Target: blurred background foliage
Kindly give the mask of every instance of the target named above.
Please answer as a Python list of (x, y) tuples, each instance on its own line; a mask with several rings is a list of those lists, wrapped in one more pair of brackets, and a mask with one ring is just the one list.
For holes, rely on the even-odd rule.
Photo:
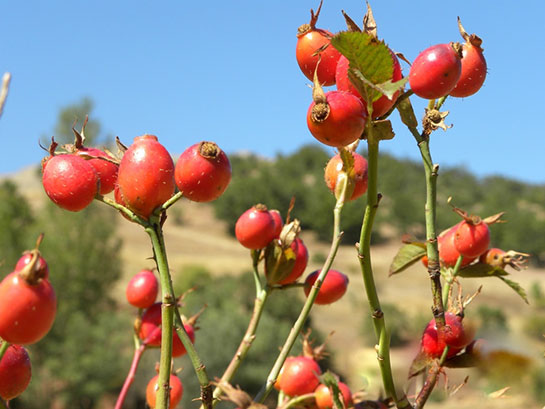
[[(214, 202), (215, 210), (218, 217), (228, 223), (230, 230), (234, 232), (234, 224), (242, 212), (256, 203), (262, 203), (285, 212), (292, 196), (297, 198), (293, 216), (301, 220), (303, 228), (316, 232), (319, 238), (326, 241), (330, 239), (332, 219), (330, 215), (334, 204), (334, 197), (327, 189), (323, 180), (323, 171), (329, 158), (334, 152), (315, 145), (307, 145), (289, 155), (278, 155), (273, 159), (263, 158), (250, 154), (240, 154), (230, 155), (233, 172), (232, 182), (221, 200)], [(461, 168), (440, 169), (438, 188), (437, 218), (440, 231), (457, 223), (460, 219), (447, 202), (448, 197), (452, 196), (454, 205), (471, 213), (485, 217), (504, 211), (508, 225), (495, 225), (491, 227), (492, 245), (506, 250), (511, 249), (532, 253), (531, 261), (541, 266), (545, 265), (545, 186), (527, 184), (499, 176), (495, 176), (479, 179)], [(382, 195), (380, 210), (377, 214), (373, 239), (375, 244), (392, 238), (398, 240), (406, 232), (423, 240), (425, 233), (423, 214), (425, 195), (425, 183), (421, 163), (398, 158), (382, 153), (379, 162), (379, 191)], [(345, 205), (343, 216), (344, 243), (358, 242), (362, 215), (364, 197)]]

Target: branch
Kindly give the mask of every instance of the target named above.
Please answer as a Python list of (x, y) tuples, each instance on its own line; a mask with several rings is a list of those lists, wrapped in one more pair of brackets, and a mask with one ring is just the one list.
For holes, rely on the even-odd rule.
[(9, 73), (5, 73), (2, 79), (2, 87), (0, 91), (0, 117), (2, 116), (3, 110), (8, 93), (11, 79), (11, 74)]

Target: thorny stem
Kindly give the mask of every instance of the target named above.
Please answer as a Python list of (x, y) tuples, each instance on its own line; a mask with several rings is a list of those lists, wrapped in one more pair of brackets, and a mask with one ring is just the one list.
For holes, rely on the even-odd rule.
[(338, 249), (342, 235), (340, 228), (341, 212), (345, 201), (347, 186), (346, 179), (343, 179), (343, 184), (333, 212), (334, 214), (334, 220), (333, 237), (329, 253), (320, 272), (317, 279), (311, 289), (301, 311), (288, 336), (267, 378), (266, 383), (259, 392), (254, 400), (261, 403), (263, 402), (271, 391), (275, 383), (279, 373), (299, 334), (300, 333), (313, 305), (323, 281), (332, 264)]
[[(267, 285), (263, 290), (259, 277), (258, 267), (260, 252), (256, 251), (252, 251), (253, 265), (253, 273), (256, 284), (256, 295), (253, 312), (249, 324), (241, 342), (238, 347), (236, 352), (217, 385), (229, 383), (245, 358), (255, 338), (256, 331), (268, 296), (273, 289)], [(218, 403), (218, 399), (222, 391), (218, 385), (213, 392), (213, 400), (212, 405), (214, 406)]]
[(128, 392), (134, 380), (137, 369), (141, 358), (146, 348), (146, 344), (142, 344), (137, 348), (135, 349), (132, 363), (130, 369), (118, 398), (114, 409), (122, 409), (123, 405)]
[[(159, 378), (158, 383), (160, 386), (157, 396), (157, 409), (165, 409), (169, 406), (167, 402), (169, 397), (168, 390), (170, 375), (172, 339), (172, 332), (175, 321), (176, 327), (175, 329), (186, 350), (198, 378), (201, 389), (201, 398), (206, 409), (211, 409), (212, 405), (212, 389), (210, 381), (206, 372), (206, 369), (184, 327), (179, 310), (176, 307), (176, 299), (169, 270), (165, 244), (162, 229), (159, 218), (155, 217), (150, 226), (146, 227), (146, 231), (151, 239), (153, 247), (161, 284), (163, 305), (162, 310), (162, 329), (161, 354)], [(167, 357), (163, 358), (164, 353), (163, 348)], [(167, 373), (161, 373), (162, 370)]]
[(377, 352), (377, 357), (384, 387), (386, 396), (394, 399), (398, 408), (411, 408), (410, 404), (405, 396), (398, 399), (395, 388), (390, 361), (389, 345), (390, 341), (385, 324), (384, 314), (381, 308), (374, 280), (371, 261), (370, 246), (373, 223), (379, 203), (379, 197), (377, 185), (379, 140), (374, 137), (370, 122), (367, 127), (368, 157), (368, 183), (367, 200), (358, 247), (358, 255), (367, 297), (373, 320), (375, 334), (378, 341)]
[(176, 301), (175, 297), (172, 291), (172, 287), (165, 247), (162, 238), (162, 230), (159, 224), (155, 221), (148, 227), (146, 227), (146, 231), (151, 239), (157, 266), (159, 272), (162, 296), (161, 320), (161, 343), (158, 382), (158, 389), (156, 397), (156, 408), (161, 409), (167, 409), (169, 406), (170, 388), (169, 384), (171, 369), (173, 332), (174, 322), (174, 312)]
[(438, 173), (438, 165), (433, 164), (429, 147), (429, 139), (421, 137), (418, 143), (422, 158), (426, 177), (426, 198), (425, 211), (427, 252), (428, 260), (428, 271), (431, 282), (431, 287), (433, 298), (433, 304), (432, 311), (437, 324), (438, 333), (441, 334), (445, 325), (444, 308), (442, 297), (442, 289), (436, 229), (436, 188)]
[(458, 274), (460, 268), (462, 263), (463, 258), (464, 257), (460, 255), (457, 260), (455, 265), (452, 271), (449, 276), (445, 280), (445, 284), (442, 291), (443, 304), (444, 306), (448, 304), (448, 300), (450, 289), (454, 280)]
[(5, 353), (10, 345), (11, 344), (5, 341), (2, 341), (2, 344), (0, 346), (0, 361), (1, 361)]
[(416, 399), (414, 409), (419, 409), (423, 408), (435, 386), (439, 373), (440, 373), (446, 359), (449, 350), (449, 346), (446, 346), (439, 360), (434, 362), (434, 363), (429, 370), (425, 382)]

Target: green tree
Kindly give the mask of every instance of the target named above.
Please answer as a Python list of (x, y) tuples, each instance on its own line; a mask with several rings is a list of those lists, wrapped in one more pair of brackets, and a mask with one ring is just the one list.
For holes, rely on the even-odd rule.
[(28, 203), (19, 191), (15, 183), (9, 180), (5, 180), (0, 185), (0, 230), (3, 234), (0, 234), (0, 268), (3, 273), (2, 276), (10, 272), (23, 251), (27, 248), (32, 246), (32, 241), (29, 236), (29, 229), (34, 220), (31, 209)]
[[(9, 220), (8, 224), (1, 227), (5, 237), (12, 237), (13, 247), (19, 247), (22, 240), (26, 242), (24, 247), (33, 247), (35, 238), (41, 231), (46, 235), (40, 248), (50, 267), (50, 279), (57, 293), (58, 307), (55, 322), (51, 330), (43, 340), (29, 347), (33, 368), (33, 380), (28, 390), (11, 407), (39, 408), (48, 407), (54, 404), (72, 408), (94, 408), (106, 393), (119, 393), (130, 358), (131, 343), (132, 320), (119, 312), (112, 295), (113, 287), (120, 277), (122, 269), (120, 255), (121, 241), (115, 232), (119, 216), (110, 209), (98, 203), (94, 203), (81, 212), (73, 213), (58, 208), (43, 195), (44, 204), (39, 204), (33, 217), (24, 199), (17, 196), (12, 187), (8, 187), (10, 200), (2, 201), (1, 211), (9, 203), (16, 217), (0, 216), (0, 220)], [(88, 99), (79, 104), (62, 109), (56, 129), (57, 135), (68, 137), (71, 133), (74, 117), (83, 118), (92, 105)], [(91, 140), (98, 140), (99, 121), (94, 121), (86, 128), (86, 135)], [(21, 223), (28, 223), (26, 229), (21, 229)]]

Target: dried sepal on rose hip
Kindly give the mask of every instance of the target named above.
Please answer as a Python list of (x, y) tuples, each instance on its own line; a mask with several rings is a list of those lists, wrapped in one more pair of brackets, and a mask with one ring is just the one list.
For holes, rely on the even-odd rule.
[(341, 55), (330, 43), (330, 38), (334, 35), (330, 32), (316, 27), (317, 20), (322, 6), (322, 0), (316, 13), (311, 9), (311, 19), (309, 23), (301, 25), (298, 29), (297, 35), (296, 56), (297, 62), (303, 74), (312, 81), (315, 71), (318, 78), (319, 83), (325, 86), (335, 85), (335, 75), (337, 64)]
[(174, 164), (170, 155), (164, 146), (159, 143), (155, 135), (146, 134), (135, 138), (133, 143), (124, 154), (119, 166), (117, 184), (119, 201), (139, 216), (148, 219), (154, 210), (168, 200), (173, 194), (175, 189), (174, 174)]
[(12, 344), (26, 345), (36, 343), (48, 333), (52, 326), (55, 318), (57, 306), (56, 294), (48, 278), (48, 271), (43, 269), (43, 265), (39, 263), (40, 253), (36, 248), (32, 253), (32, 259), (20, 269), (16, 269), (0, 282), (0, 338)]
[(87, 115), (80, 131), (77, 131), (74, 127), (72, 130), (75, 136), (74, 145), (64, 145), (65, 149), (70, 153), (80, 156), (88, 161), (93, 167), (97, 173), (99, 181), (99, 193), (104, 195), (113, 191), (117, 180), (117, 175), (119, 163), (119, 160), (108, 153), (97, 148), (84, 146), (85, 140), (85, 128), (88, 122), (88, 117)]
[(342, 91), (330, 91), (325, 94), (315, 75), (313, 90), (313, 102), (311, 103), (307, 112), (307, 125), (312, 135), (319, 141), (329, 146), (340, 148), (347, 146), (359, 139), (362, 135), (365, 128), (367, 117), (367, 111), (364, 105), (360, 99), (351, 93)]
[(417, 96), (427, 99), (436, 99), (448, 95), (456, 85), (461, 75), (461, 47), (459, 43), (451, 43), (449, 44), (438, 44), (430, 47), (423, 51), (417, 56), (412, 65), (409, 74), (409, 81), (411, 89)]
[[(29, 384), (31, 379), (31, 362), (27, 350), (23, 347), (19, 345), (9, 345), (0, 362), (0, 398), (8, 401), (13, 399), (20, 395), (25, 391)], [(0, 341), (0, 346), (3, 344)]]
[(296, 219), (284, 225), (280, 234), (277, 239), (270, 242), (265, 249), (264, 257), (265, 263), (265, 275), (269, 285), (286, 285), (295, 282), (302, 274), (308, 262), (308, 251), (302, 240), (298, 237), (300, 233), (300, 222)]
[(221, 196), (227, 187), (231, 179), (231, 167), (227, 155), (220, 149), (216, 143), (204, 141), (193, 145), (185, 150), (178, 159), (175, 169), (175, 178), (176, 184), (185, 197), (193, 201), (200, 202), (208, 202), (216, 199)]
[(482, 39), (475, 34), (469, 35), (463, 27), (458, 16), (458, 24), (460, 32), (465, 42), (462, 46), (461, 75), (450, 95), (456, 97), (467, 97), (472, 95), (479, 91), (484, 83), (487, 73), (487, 65), (486, 60), (483, 54)]
[(520, 252), (512, 250), (507, 251), (497, 248), (490, 248), (481, 255), (479, 259), (479, 262), (504, 269), (508, 265), (514, 268), (515, 270), (520, 271), (523, 269), (527, 268), (530, 254)]

